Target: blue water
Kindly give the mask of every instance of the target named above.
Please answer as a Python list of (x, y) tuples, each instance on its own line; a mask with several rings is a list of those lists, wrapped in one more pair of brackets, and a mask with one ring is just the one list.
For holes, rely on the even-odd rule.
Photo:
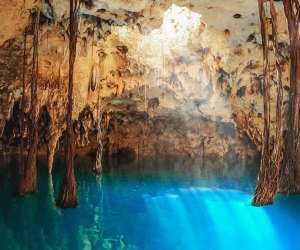
[(157, 250), (180, 249), (184, 250), (195, 249), (273, 249), (300, 249), (299, 241), (300, 223), (300, 196), (278, 196), (274, 205), (256, 208), (249, 205), (255, 185), (257, 171), (256, 167), (246, 167), (238, 161), (233, 165), (215, 163), (205, 167), (200, 161), (168, 163), (147, 162), (143, 164), (114, 164), (100, 177), (91, 172), (92, 163), (81, 161), (76, 163), (76, 176), (79, 194), (79, 208), (62, 210), (55, 207), (54, 203), (58, 192), (62, 170), (61, 163), (57, 163), (51, 180), (48, 175), (43, 161), (39, 161), (38, 194), (29, 197), (21, 198), (15, 196), (16, 179), (15, 162), (0, 163), (0, 249), (146, 249)]

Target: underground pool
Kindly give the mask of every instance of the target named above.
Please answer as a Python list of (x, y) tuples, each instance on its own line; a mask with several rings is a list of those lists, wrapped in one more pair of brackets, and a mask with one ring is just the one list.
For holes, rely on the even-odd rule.
[(1, 164), (0, 172), (0, 233), (1, 249), (152, 249), (181, 249), (185, 250), (190, 249), (299, 249), (298, 238), (300, 227), (300, 195), (278, 195), (274, 205), (261, 207), (250, 206), (255, 186), (258, 166), (243, 166), (243, 162), (239, 161), (228, 164), (213, 162), (215, 167), (207, 166), (200, 160), (189, 160), (173, 162), (167, 161), (162, 162), (148, 161), (141, 163), (114, 163), (101, 175), (95, 175), (92, 170), (92, 164), (88, 161), (76, 161), (76, 178), (78, 186), (79, 208), (63, 210), (55, 206), (55, 200), (58, 194), (63, 162), (57, 161), (52, 176), (49, 176), (44, 159), (38, 160), (38, 194), (23, 198), (17, 197), (14, 193), (16, 186), (16, 159)]

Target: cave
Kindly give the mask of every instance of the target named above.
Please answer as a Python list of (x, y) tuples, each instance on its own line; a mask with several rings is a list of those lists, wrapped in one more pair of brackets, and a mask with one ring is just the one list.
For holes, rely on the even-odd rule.
[(0, 249), (181, 249), (297, 249), (300, 222), (300, 0), (213, 0), (24, 0), (0, 1), (0, 102)]

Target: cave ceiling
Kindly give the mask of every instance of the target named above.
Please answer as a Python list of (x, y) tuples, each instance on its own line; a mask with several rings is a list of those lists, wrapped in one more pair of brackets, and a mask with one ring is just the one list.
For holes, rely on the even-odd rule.
[[(97, 1), (87, 0), (82, 1), (79, 18), (77, 52), (74, 81), (74, 119), (78, 118), (80, 114), (86, 107), (90, 108), (96, 117), (99, 91), (95, 91), (97, 83), (100, 87), (100, 95), (107, 110), (114, 111), (134, 110), (147, 113), (151, 116), (185, 116), (202, 118), (207, 120), (233, 123), (241, 133), (246, 134), (258, 147), (261, 142), (263, 108), (261, 86), (263, 67), (260, 25), (257, 2), (250, 0), (212, 0), (195, 1), (143, 0), (139, 1), (119, 0), (114, 1), (108, 0)], [(53, 119), (53, 127), (63, 124), (66, 99), (65, 95), (68, 78), (69, 0), (45, 0), (41, 7), (40, 1), (30, 0), (1, 0), (0, 5), (0, 13), (3, 18), (0, 24), (0, 99), (3, 104), (0, 111), (0, 135), (7, 120), (11, 117), (13, 104), (20, 100), (22, 81), (23, 36), (25, 28), (32, 26), (31, 15), (37, 8), (41, 10), (39, 45), (39, 106), (46, 106)], [(280, 2), (276, 2), (279, 23), (278, 30), (282, 54), (282, 63), (284, 78), (284, 85), (289, 85), (288, 37), (283, 9)], [(26, 87), (29, 94), (32, 45), (32, 34), (28, 34), (26, 49)], [(30, 111), (29, 100), (24, 110)], [(287, 99), (288, 94), (286, 91), (283, 98)], [(270, 105), (275, 105), (274, 99)]]

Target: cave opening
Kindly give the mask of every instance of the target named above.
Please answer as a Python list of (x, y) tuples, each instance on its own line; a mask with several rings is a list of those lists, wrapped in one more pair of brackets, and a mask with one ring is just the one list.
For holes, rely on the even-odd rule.
[(0, 23), (0, 228), (4, 249), (41, 248), (82, 249), (263, 249), (267, 245), (273, 249), (296, 249), (300, 218), (299, 141), (299, 80), (300, 9), (299, 0), (215, 1), (173, 0), (138, 1), (124, 0), (46, 0), (30, 1), (0, 2), (0, 12), (9, 22)]

